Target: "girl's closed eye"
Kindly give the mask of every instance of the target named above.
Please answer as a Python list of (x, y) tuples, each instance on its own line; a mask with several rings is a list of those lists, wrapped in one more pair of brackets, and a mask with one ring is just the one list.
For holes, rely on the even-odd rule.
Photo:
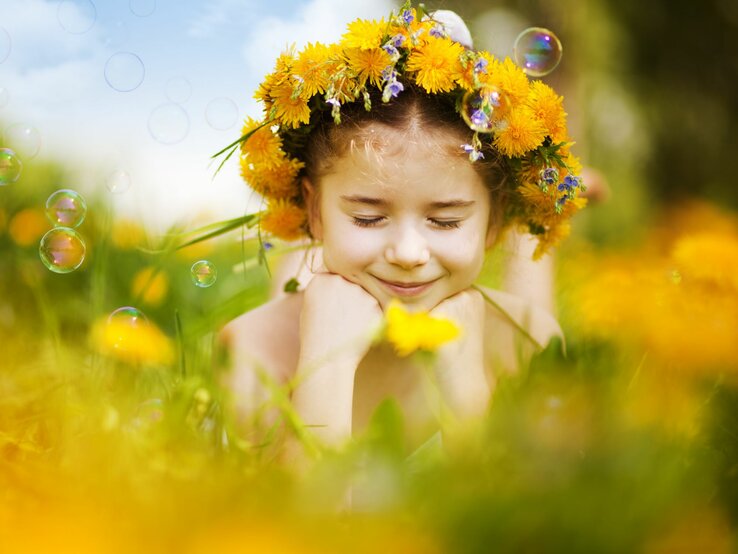
[(360, 227), (372, 227), (377, 225), (385, 219), (384, 216), (368, 217), (352, 216), (353, 223)]
[(459, 228), (462, 221), (457, 219), (453, 220), (444, 220), (432, 218), (429, 218), (432, 224), (442, 229), (448, 229)]

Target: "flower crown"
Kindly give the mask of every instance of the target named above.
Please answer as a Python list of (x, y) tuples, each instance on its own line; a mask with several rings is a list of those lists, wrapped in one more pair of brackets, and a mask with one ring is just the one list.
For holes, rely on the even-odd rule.
[(308, 44), (301, 52), (287, 51), (278, 57), (274, 71), (261, 83), (254, 97), (264, 104), (264, 119), (247, 118), (240, 138), (217, 154), (231, 150), (224, 162), (240, 147), (241, 174), (247, 183), (266, 200), (267, 208), (259, 217), (259, 232), (289, 241), (307, 235), (307, 215), (298, 180), (304, 165), (295, 144), (303, 144), (311, 131), (311, 116), (330, 109), (335, 124), (341, 124), (341, 108), (349, 103), (362, 102), (367, 111), (372, 109), (371, 91), (380, 93), (384, 103), (403, 93), (404, 83), (412, 83), (429, 94), (450, 95), (460, 115), (474, 133), (470, 144), (460, 145), (473, 163), (482, 157), (485, 145), (499, 151), (508, 175), (509, 201), (503, 225), (520, 227), (537, 236), (539, 243), (533, 258), (537, 258), (569, 233), (569, 218), (587, 202), (578, 196), (584, 187), (578, 174), (582, 166), (571, 154), (562, 97), (541, 81), (532, 81), (509, 59), (501, 61), (485, 51), (475, 51), (449, 38), (445, 25), (406, 3), (397, 15), (392, 13), (388, 21), (354, 20), (338, 44)]

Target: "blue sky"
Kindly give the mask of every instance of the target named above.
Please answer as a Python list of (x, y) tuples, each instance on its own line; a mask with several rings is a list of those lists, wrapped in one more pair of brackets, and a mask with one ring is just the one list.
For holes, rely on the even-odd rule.
[[(132, 185), (126, 193), (109, 195), (119, 213), (139, 217), (155, 227), (190, 221), (205, 222), (241, 214), (247, 207), (248, 191), (238, 175), (237, 163), (232, 163), (213, 180), (213, 167), (208, 167), (210, 155), (237, 137), (244, 117), (260, 115), (252, 93), (281, 50), (294, 41), (298, 48), (309, 40), (333, 41), (343, 33), (346, 23), (357, 17), (382, 17), (397, 4), (391, 0), (212, 0), (208, 2), (166, 0), (1, 0), (3, 17), (0, 21), (0, 89), (4, 89), (8, 101), (0, 106), (0, 124), (7, 144), (9, 125), (35, 127), (43, 142), (38, 156), (63, 161), (70, 170), (69, 180), (58, 187), (88, 191), (106, 186), (107, 177), (116, 170), (129, 173)], [(109, 83), (131, 91), (117, 91)], [(12, 186), (24, 186), (22, 178)]]

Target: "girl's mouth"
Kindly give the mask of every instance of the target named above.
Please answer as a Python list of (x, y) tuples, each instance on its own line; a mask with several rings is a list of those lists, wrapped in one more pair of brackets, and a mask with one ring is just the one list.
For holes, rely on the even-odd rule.
[(419, 295), (426, 291), (436, 280), (422, 283), (415, 282), (411, 283), (395, 282), (389, 282), (379, 278), (376, 279), (394, 295), (400, 297), (410, 297)]

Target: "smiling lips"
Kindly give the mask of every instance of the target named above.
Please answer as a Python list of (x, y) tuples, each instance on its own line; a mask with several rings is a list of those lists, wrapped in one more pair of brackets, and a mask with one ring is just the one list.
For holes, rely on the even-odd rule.
[(377, 278), (383, 285), (395, 295), (401, 297), (410, 297), (419, 295), (426, 291), (436, 280), (425, 282), (406, 283), (398, 282), (390, 282)]

